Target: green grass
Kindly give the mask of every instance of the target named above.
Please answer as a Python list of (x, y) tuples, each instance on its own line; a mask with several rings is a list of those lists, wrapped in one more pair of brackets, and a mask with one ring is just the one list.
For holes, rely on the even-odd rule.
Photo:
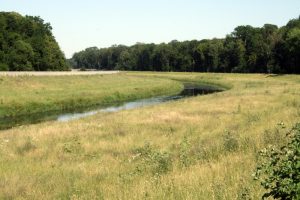
[[(225, 87), (230, 89), (220, 93), (188, 98), (173, 102), (115, 113), (102, 113), (86, 118), (65, 123), (49, 122), (2, 131), (0, 135), (0, 199), (259, 199), (264, 192), (259, 183), (253, 180), (252, 174), (255, 170), (258, 150), (271, 145), (280, 145), (286, 141), (285, 132), (277, 123), (284, 122), (287, 129), (300, 121), (300, 76), (294, 75), (278, 76), (235, 74), (169, 73), (141, 73), (133, 72), (120, 75), (124, 79), (150, 80), (162, 83), (162, 79), (171, 80), (193, 81)], [(108, 91), (111, 87), (110, 82), (114, 76), (104, 82)], [(126, 88), (130, 82), (122, 84)]]
[(82, 107), (88, 107), (96, 105), (108, 104), (130, 100), (148, 97), (165, 94), (173, 94), (179, 92), (183, 87), (182, 85), (174, 81), (158, 79), (156, 78), (143, 78), (130, 76), (126, 76), (122, 74), (116, 75), (100, 75), (83, 76), (47, 77), (24, 76), (18, 77), (0, 77), (0, 118), (6, 116), (15, 116), (41, 112), (65, 110), (70, 110)]

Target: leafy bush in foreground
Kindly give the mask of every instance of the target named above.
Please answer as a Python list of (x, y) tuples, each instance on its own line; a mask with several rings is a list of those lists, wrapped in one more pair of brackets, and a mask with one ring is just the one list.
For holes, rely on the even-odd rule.
[(277, 199), (300, 199), (300, 123), (297, 123), (287, 134), (290, 140), (288, 144), (278, 149), (274, 147), (270, 147), (267, 149), (263, 149), (260, 153), (262, 160), (256, 170), (255, 178), (261, 180), (262, 185), (268, 192), (263, 195), (263, 198), (270, 197)]

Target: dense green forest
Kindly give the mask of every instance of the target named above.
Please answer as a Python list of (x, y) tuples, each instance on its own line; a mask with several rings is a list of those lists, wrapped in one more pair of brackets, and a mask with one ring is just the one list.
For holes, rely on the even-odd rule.
[(232, 33), (227, 35), (225, 39), (217, 39), (196, 41), (198, 40), (179, 42), (175, 40), (167, 44), (148, 44), (138, 43), (130, 47), (121, 45), (98, 49), (97, 47), (88, 48), (83, 51), (74, 54), (72, 58), (68, 62), (75, 68), (79, 68), (109, 70), (126, 70), (149, 71), (185, 71), (208, 72), (232, 72), (255, 73), (300, 73), (300, 18), (289, 21), (286, 26), (279, 28), (275, 25), (267, 24), (260, 28), (249, 26), (237, 26)]
[(60, 49), (58, 44), (52, 34), (52, 28), (49, 23), (45, 23), (40, 17), (26, 16), (25, 17), (15, 12), (0, 12), (0, 71), (25, 71), (23, 70), (29, 71), (33, 70), (37, 71), (60, 70), (67, 70), (69, 69), (64, 55)]

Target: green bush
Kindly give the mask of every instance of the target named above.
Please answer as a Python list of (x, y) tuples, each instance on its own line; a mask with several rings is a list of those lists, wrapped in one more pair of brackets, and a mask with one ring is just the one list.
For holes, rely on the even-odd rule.
[(263, 196), (263, 198), (270, 197), (277, 199), (300, 199), (300, 123), (298, 123), (287, 133), (287, 137), (289, 137), (289, 142), (285, 145), (279, 149), (271, 146), (267, 149), (260, 150), (260, 157), (261, 159), (254, 175), (256, 180), (260, 180), (262, 185), (267, 191)]
[(162, 152), (153, 148), (149, 143), (146, 143), (144, 147), (137, 149), (136, 152), (141, 162), (139, 166), (138, 167), (139, 171), (151, 171), (153, 175), (158, 176), (159, 176), (168, 172), (173, 169), (172, 168), (172, 160), (171, 155), (167, 152)]

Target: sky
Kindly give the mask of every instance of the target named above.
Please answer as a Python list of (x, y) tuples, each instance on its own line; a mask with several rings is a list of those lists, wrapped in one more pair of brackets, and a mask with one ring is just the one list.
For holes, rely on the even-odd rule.
[(192, 0), (81, 0), (0, 0), (0, 11), (14, 11), (24, 15), (40, 16), (45, 22), (49, 22), (53, 28), (53, 34), (68, 59), (76, 52), (83, 50), (88, 47), (95, 47), (102, 48), (117, 44), (132, 45), (138, 42), (149, 43), (154, 43), (169, 42), (176, 39), (180, 41), (198, 39), (224, 38), (227, 34), (231, 33), (236, 26), (243, 25), (248, 25), (260, 27), (267, 23), (283, 26), (291, 19), (296, 18), (300, 15), (300, 0)]

